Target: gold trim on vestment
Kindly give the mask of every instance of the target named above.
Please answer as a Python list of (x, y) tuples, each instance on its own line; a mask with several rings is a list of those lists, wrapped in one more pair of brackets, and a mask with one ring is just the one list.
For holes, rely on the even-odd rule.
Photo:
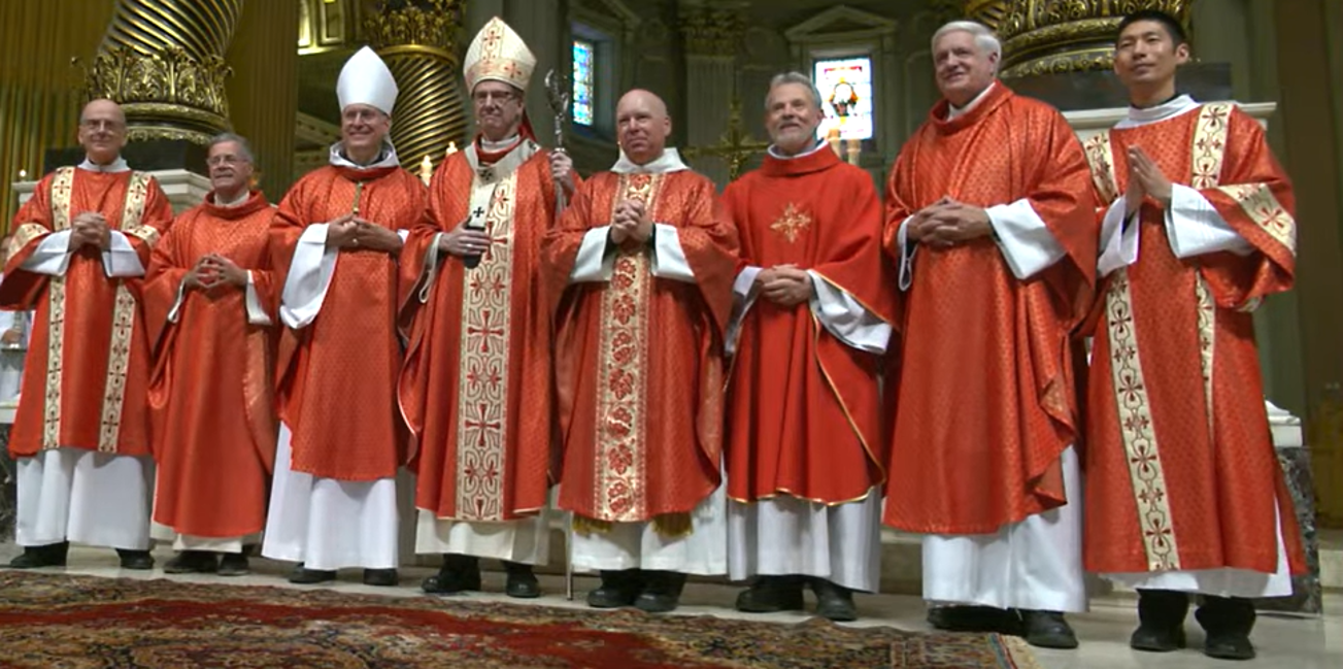
[(1294, 258), (1296, 254), (1296, 227), (1294, 218), (1280, 203), (1267, 185), (1260, 183), (1223, 186), (1216, 187), (1236, 201), (1252, 221), (1285, 248)]
[[(614, 272), (602, 296), (596, 401), (594, 509), (600, 520), (619, 522), (642, 522), (647, 510), (646, 487), (646, 377), (648, 361), (648, 310), (652, 282), (647, 248), (641, 246), (615, 248)], [(643, 203), (647, 212), (653, 214), (663, 175), (634, 174), (620, 175), (610, 220), (614, 220), (614, 207), (627, 200)]]
[(877, 467), (881, 476), (881, 481), (874, 485), (884, 485), (887, 479), (885, 467), (880, 459), (876, 456), (871, 447), (848, 408), (838, 388), (825, 366), (820, 354), (820, 339), (825, 327), (814, 313), (810, 313), (814, 331), (813, 348), (816, 352), (816, 364), (826, 383), (836, 399), (851, 429), (858, 439), (866, 455)]
[(794, 203), (789, 202), (778, 219), (767, 227), (772, 231), (783, 236), (789, 244), (795, 243), (800, 234), (811, 227), (812, 219), (810, 215), (803, 211), (799, 211)]
[(507, 510), (504, 495), (504, 479), (508, 472), (507, 461), (511, 301), (513, 286), (513, 251), (517, 173), (516, 169), (499, 181), (483, 180), (479, 174), (473, 175), (472, 190), (493, 190), (483, 225), (492, 242), (477, 266), (464, 272), (460, 326), (456, 477), (456, 519), (468, 521), (504, 521)]
[(11, 257), (34, 240), (52, 231), (37, 223), (23, 223), (14, 230), (7, 257)]
[[(112, 319), (112, 328), (101, 418), (98, 451), (117, 453), (129, 364), (132, 351), (133, 334), (137, 305), (124, 280), (114, 279), (116, 286), (115, 304)], [(133, 226), (130, 230), (141, 230), (149, 226), (140, 225), (149, 191), (150, 176), (146, 173), (134, 172), (129, 182), (121, 220), (121, 226)], [(145, 236), (137, 235), (152, 246), (152, 241)], [(155, 241), (159, 234), (155, 231), (152, 236)]]
[[(674, 539), (690, 536), (693, 532), (693, 521), (689, 512), (659, 514), (653, 518), (652, 523), (654, 531), (663, 538)], [(614, 523), (610, 521), (600, 520), (576, 514), (573, 517), (572, 526), (575, 531), (584, 535), (599, 534), (607, 534), (613, 529)]]
[(1093, 181), (1101, 197), (1101, 202), (1110, 203), (1119, 197), (1111, 142), (1107, 131), (1094, 135), (1083, 144), (1084, 151), (1090, 165)]
[[(44, 417), (43, 450), (60, 448), (62, 388), (62, 369), (65, 307), (65, 274), (51, 276), (45, 296), (48, 304), (48, 336), (46, 381), (44, 403)], [(74, 167), (62, 167), (55, 171), (51, 185), (52, 232), (67, 230), (70, 226)]]
[(1216, 306), (1210, 288), (1201, 273), (1195, 272), (1196, 283), (1195, 290), (1197, 305), (1197, 319), (1200, 353), (1200, 364), (1205, 393), (1205, 409), (1207, 413), (1207, 423), (1210, 439), (1212, 438), (1213, 422), (1213, 374), (1215, 354), (1215, 312)]
[(1220, 178), (1233, 103), (1210, 103), (1201, 107), (1192, 142), (1191, 186), (1199, 190), (1217, 187)]
[(1175, 532), (1172, 521), (1165, 479), (1139, 352), (1132, 301), (1127, 269), (1122, 268), (1113, 273), (1106, 299), (1106, 315), (1110, 342), (1111, 370), (1119, 425), (1135, 499), (1148, 567), (1152, 571), (1179, 570), (1180, 564)]

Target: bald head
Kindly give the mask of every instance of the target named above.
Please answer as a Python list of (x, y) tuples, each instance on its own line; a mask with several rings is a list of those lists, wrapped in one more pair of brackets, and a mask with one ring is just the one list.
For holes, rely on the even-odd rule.
[(671, 133), (672, 125), (665, 103), (658, 95), (646, 90), (634, 89), (622, 96), (617, 106), (617, 117), (618, 141), (626, 156), (635, 164), (643, 165), (658, 159), (664, 152), (667, 136)]
[(117, 103), (108, 99), (97, 99), (86, 104), (81, 113), (78, 134), (79, 143), (85, 150), (90, 161), (96, 164), (106, 165), (115, 161), (126, 142), (127, 125), (125, 115)]

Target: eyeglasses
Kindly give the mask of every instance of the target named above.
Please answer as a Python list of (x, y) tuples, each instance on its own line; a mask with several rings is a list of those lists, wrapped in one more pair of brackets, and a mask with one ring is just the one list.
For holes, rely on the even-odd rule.
[(488, 102), (493, 99), (502, 102), (508, 102), (517, 99), (518, 96), (513, 92), (509, 91), (479, 91), (472, 94), (473, 101), (477, 104), (483, 104)]
[(206, 165), (211, 166), (228, 165), (230, 166), (250, 162), (241, 156), (227, 155), (209, 157), (206, 161)]

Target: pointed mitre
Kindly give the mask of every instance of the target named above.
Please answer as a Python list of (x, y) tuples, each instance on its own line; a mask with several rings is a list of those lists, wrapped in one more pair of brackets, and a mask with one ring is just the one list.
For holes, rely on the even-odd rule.
[(366, 104), (374, 107), (389, 115), (392, 114), (398, 91), (395, 80), (390, 70), (381, 58), (370, 48), (366, 46), (356, 52), (345, 64), (339, 76), (337, 84), (337, 93), (341, 110), (352, 104)]
[(465, 57), (464, 72), (468, 96), (481, 81), (493, 80), (507, 83), (525, 92), (536, 64), (536, 59), (519, 35), (498, 17), (494, 17), (481, 29), (472, 42)]

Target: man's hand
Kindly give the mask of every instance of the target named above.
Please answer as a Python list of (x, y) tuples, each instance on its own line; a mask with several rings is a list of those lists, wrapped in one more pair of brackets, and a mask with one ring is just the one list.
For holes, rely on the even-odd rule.
[(768, 270), (762, 270), (762, 275), (766, 271), (772, 272), (761, 284), (761, 293), (767, 300), (781, 307), (792, 307), (809, 300), (814, 290), (810, 276), (804, 271), (793, 265), (781, 265)]
[(1125, 226), (1130, 218), (1139, 211), (1146, 195), (1141, 178), (1138, 174), (1136, 164), (1130, 159), (1128, 166), (1128, 177), (1125, 192)]
[(1130, 185), (1134, 180), (1139, 181), (1144, 192), (1154, 198), (1164, 207), (1169, 207), (1172, 195), (1172, 187), (1171, 183), (1154, 161), (1150, 159), (1140, 147), (1129, 147), (1128, 154), (1130, 169)]
[(986, 209), (966, 204), (947, 198), (945, 203), (935, 205), (932, 211), (927, 214), (919, 226), (918, 239), (922, 242), (933, 246), (946, 248), (991, 235), (993, 231)]
[(922, 241), (924, 234), (932, 230), (933, 226), (927, 225), (933, 215), (952, 201), (949, 197), (945, 196), (936, 202), (921, 209), (913, 214), (905, 224), (906, 228), (906, 239), (910, 242), (918, 242)]
[(557, 149), (550, 152), (549, 164), (553, 179), (561, 186), (567, 195), (572, 195), (575, 189), (573, 179), (572, 160), (563, 149)]
[(439, 245), (441, 251), (460, 257), (482, 254), (487, 250), (490, 244), (490, 238), (483, 230), (466, 226), (466, 222), (464, 221), (453, 230), (442, 235)]
[(610, 231), (610, 241), (618, 245), (630, 240), (640, 243), (646, 242), (651, 233), (652, 225), (644, 220), (644, 205), (640, 202), (632, 200), (626, 200), (617, 204), (614, 213)]
[(208, 288), (224, 284), (230, 284), (240, 288), (245, 286), (248, 282), (248, 273), (229, 259), (217, 254), (209, 254), (202, 259), (203, 266), (215, 277), (213, 283)]
[(358, 227), (355, 214), (349, 213), (329, 222), (326, 243), (326, 248), (345, 248), (352, 247), (358, 231)]
[(110, 248), (110, 232), (106, 221), (102, 214), (95, 212), (82, 212), (75, 217), (71, 223), (72, 232), (68, 247), (68, 251), (76, 251), (86, 245), (91, 245), (103, 250)]
[(202, 256), (183, 278), (183, 284), (187, 289), (202, 290), (208, 290), (218, 283), (220, 279), (218, 272), (208, 261), (211, 256)]
[(399, 253), (403, 245), (399, 235), (394, 231), (363, 219), (355, 219), (356, 231), (352, 244), (353, 248), (360, 248), (386, 252), (390, 254), (395, 254)]

